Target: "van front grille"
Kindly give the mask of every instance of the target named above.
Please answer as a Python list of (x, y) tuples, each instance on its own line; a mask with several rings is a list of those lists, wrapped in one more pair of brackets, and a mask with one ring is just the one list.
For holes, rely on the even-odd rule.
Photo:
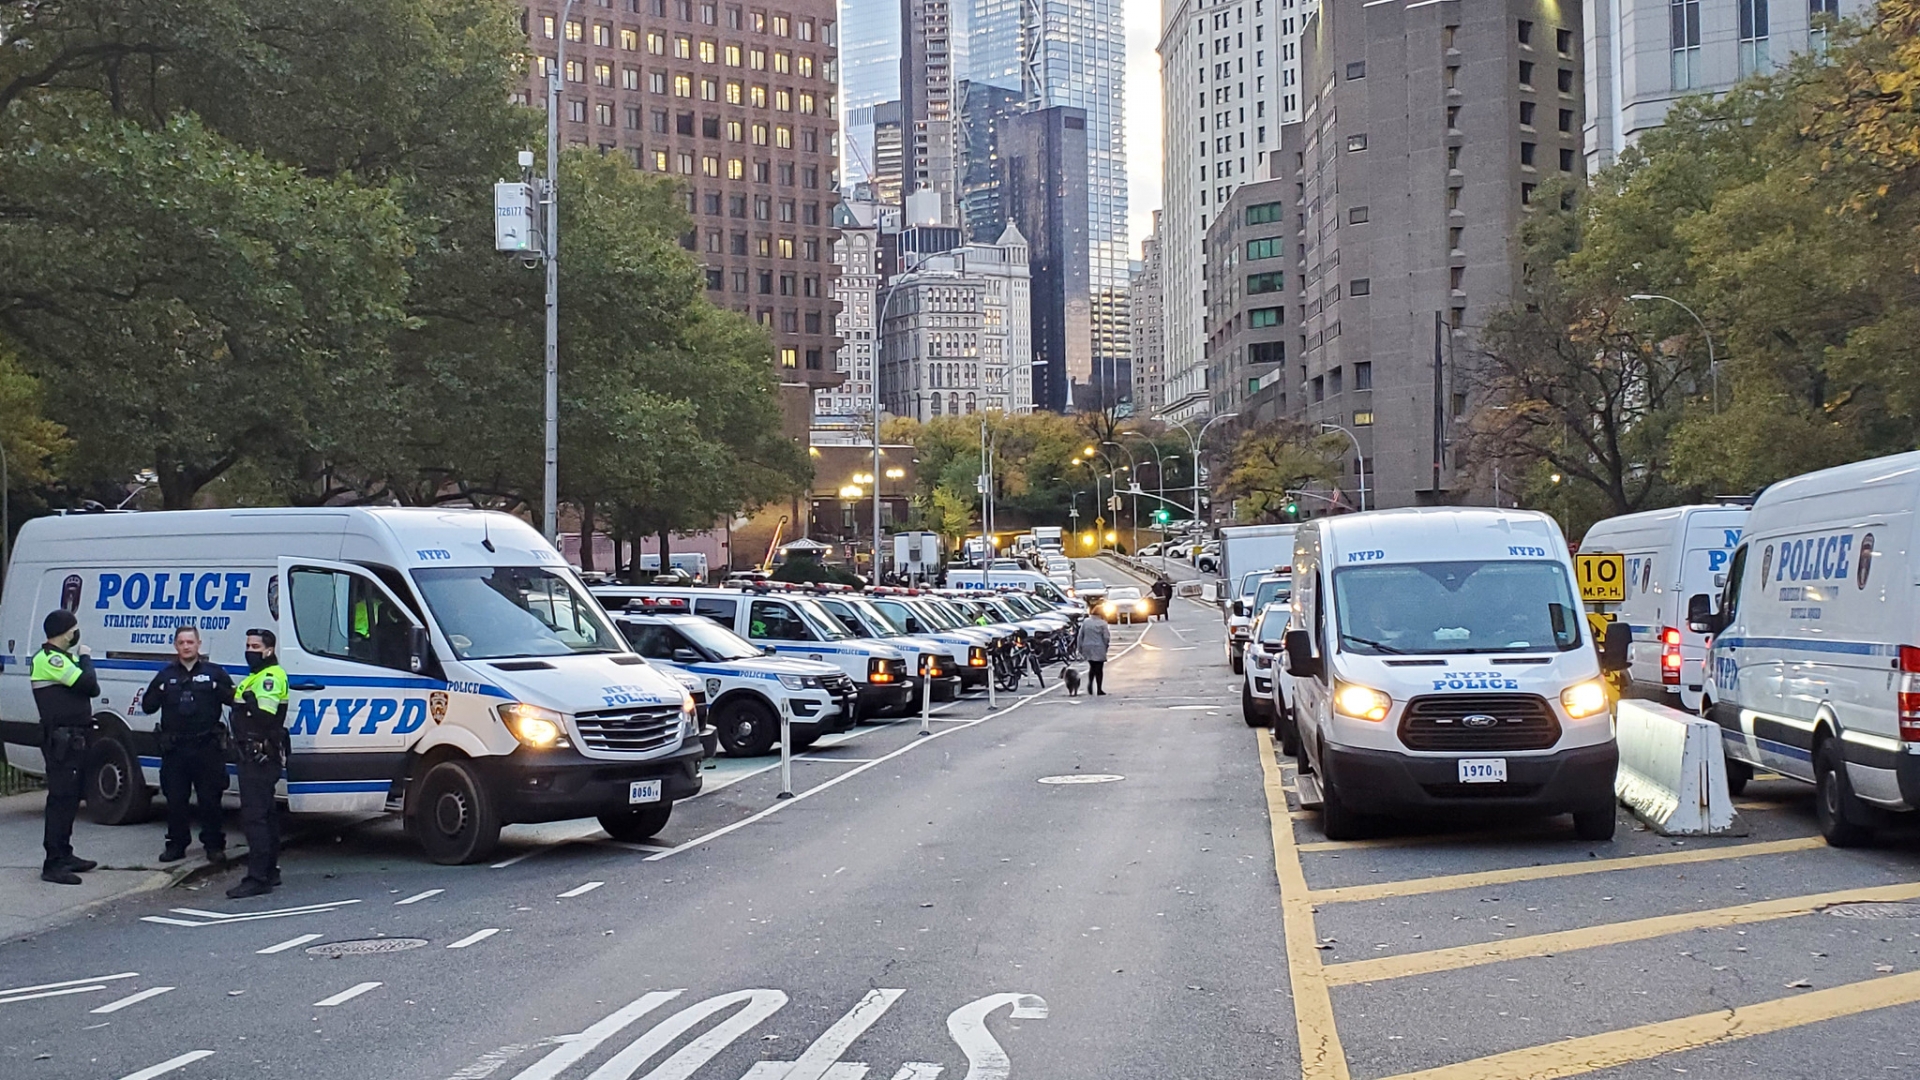
[(1398, 729), (1401, 742), (1410, 750), (1471, 752), (1544, 750), (1553, 746), (1560, 738), (1560, 726), (1551, 707), (1540, 696), (1523, 694), (1442, 694), (1417, 697), (1409, 702)]
[(587, 748), (606, 752), (641, 753), (666, 747), (677, 742), (681, 715), (679, 708), (670, 706), (636, 710), (627, 709), (578, 714), (575, 719), (581, 742)]

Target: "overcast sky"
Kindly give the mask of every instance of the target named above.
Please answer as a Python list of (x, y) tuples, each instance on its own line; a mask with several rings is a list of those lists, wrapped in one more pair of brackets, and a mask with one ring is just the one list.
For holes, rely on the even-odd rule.
[(1124, 0), (1128, 63), (1125, 90), (1125, 134), (1128, 156), (1130, 258), (1139, 258), (1139, 242), (1150, 233), (1152, 211), (1161, 208), (1162, 118), (1159, 59), (1156, 51), (1160, 34), (1160, 0)]

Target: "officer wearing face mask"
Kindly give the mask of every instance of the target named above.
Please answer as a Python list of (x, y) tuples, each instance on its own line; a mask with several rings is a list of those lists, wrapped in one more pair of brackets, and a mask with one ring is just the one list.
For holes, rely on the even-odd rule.
[(233, 697), (233, 683), (224, 668), (202, 657), (199, 633), (194, 627), (182, 625), (173, 633), (177, 659), (157, 673), (141, 698), (141, 709), (149, 715), (158, 712), (161, 718), (156, 733), (161, 758), (160, 783), (167, 805), (167, 833), (161, 863), (182, 861), (192, 835), (189, 796), (197, 800), (199, 835), (209, 862), (218, 865), (225, 861), (225, 837), (222, 825), (221, 798), (228, 785), (226, 769), (227, 730), (222, 722), (223, 709)]
[(82, 773), (93, 723), (91, 699), (100, 693), (88, 649), (80, 645), (76, 616), (63, 608), (46, 615), (43, 625), (47, 641), (32, 659), (30, 683), (41, 721), (47, 795), (45, 806), (43, 882), (70, 885), (82, 884), (79, 873), (96, 869), (97, 862), (76, 857), (71, 846), (71, 834), (82, 792)]
[(265, 895), (281, 883), (278, 859), (280, 839), (274, 792), (289, 751), (285, 717), (288, 695), (286, 674), (277, 661), (277, 636), (268, 629), (248, 630), (245, 651), (250, 674), (234, 689), (232, 712), (233, 736), (238, 748), (238, 775), (242, 822), (248, 845), (247, 872), (243, 880), (228, 890), (226, 896), (237, 899)]

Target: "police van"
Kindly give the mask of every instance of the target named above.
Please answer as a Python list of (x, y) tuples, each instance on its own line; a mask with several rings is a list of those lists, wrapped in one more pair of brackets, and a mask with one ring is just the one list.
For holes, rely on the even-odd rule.
[(645, 839), (666, 825), (673, 803), (700, 791), (702, 749), (693, 699), (679, 682), (634, 654), (553, 547), (517, 517), (473, 510), (376, 508), (283, 508), (55, 516), (28, 521), (19, 534), (0, 609), (0, 727), (11, 762), (33, 773), (44, 769), (27, 665), (42, 641), (41, 620), (56, 607), (75, 613), (99, 677), (96, 744), (85, 771), (85, 799), (95, 820), (113, 824), (144, 821), (158, 777), (157, 718), (139, 709), (138, 695), (171, 657), (175, 627), (195, 626), (209, 656), (240, 677), (247, 630), (272, 629), (291, 692), (287, 710), (292, 750), (282, 791), (293, 812), (403, 811), (411, 834), (437, 863), (468, 863), (486, 857), (504, 824), (595, 816), (616, 839)]
[(1816, 785), (1816, 817), (1827, 840), (1838, 847), (1864, 843), (1892, 814), (1920, 808), (1920, 588), (1915, 529), (1920, 509), (1920, 453), (1906, 453), (1815, 472), (1776, 483), (1757, 496), (1716, 610), (1709, 594), (1690, 597), (1688, 618), (1699, 632), (1714, 634), (1707, 655), (1706, 714), (1721, 726), (1735, 791), (1760, 767)]
[(1532, 814), (1572, 813), (1579, 838), (1604, 841), (1614, 835), (1617, 752), (1600, 658), (1588, 640), (1567, 545), (1552, 518), (1533, 511), (1423, 507), (1323, 518), (1302, 525), (1295, 538), (1291, 624), (1283, 639), (1304, 772), (1318, 789), (1323, 830), (1331, 840), (1353, 839), (1370, 815), (1412, 815), (1453, 808)]
[(857, 707), (857, 692), (852, 681), (834, 665), (795, 658), (772, 656), (709, 619), (693, 615), (684, 599), (640, 599), (630, 601), (612, 616), (634, 650), (662, 668), (691, 677), (700, 684), (719, 743), (730, 756), (757, 756), (767, 753), (780, 737), (782, 715), (788, 716), (795, 752), (806, 748), (822, 737), (851, 727)]
[(592, 594), (610, 609), (619, 609), (636, 597), (685, 600), (694, 615), (708, 618), (755, 645), (771, 648), (779, 655), (832, 664), (852, 680), (857, 690), (857, 719), (903, 714), (918, 705), (919, 681), (902, 651), (887, 644), (855, 638), (801, 588), (778, 582), (761, 582), (738, 588), (716, 587), (595, 586)]
[(1596, 555), (1618, 555), (1621, 600), (1587, 602), (1588, 610), (1627, 626), (1631, 633), (1626, 691), (1630, 696), (1655, 700), (1691, 713), (1699, 711), (1704, 681), (1705, 636), (1687, 628), (1688, 598), (1699, 593), (1717, 594), (1723, 585), (1749, 511), (1748, 505), (1729, 503), (1685, 506), (1614, 517), (1593, 524), (1581, 541), (1578, 554), (1583, 560)]

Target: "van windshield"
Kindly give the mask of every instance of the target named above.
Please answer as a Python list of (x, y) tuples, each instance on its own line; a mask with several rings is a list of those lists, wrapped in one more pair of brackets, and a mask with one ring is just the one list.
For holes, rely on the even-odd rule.
[(608, 621), (599, 604), (576, 586), (571, 577), (545, 568), (529, 567), (461, 567), (418, 569), (411, 572), (438, 625), (459, 659), (469, 660), (629, 651), (626, 643)]
[(1370, 655), (1395, 654), (1452, 654), (1572, 650), (1581, 644), (1580, 617), (1565, 570), (1557, 563), (1533, 560), (1499, 560), (1395, 564), (1341, 568), (1333, 576), (1341, 651)]

